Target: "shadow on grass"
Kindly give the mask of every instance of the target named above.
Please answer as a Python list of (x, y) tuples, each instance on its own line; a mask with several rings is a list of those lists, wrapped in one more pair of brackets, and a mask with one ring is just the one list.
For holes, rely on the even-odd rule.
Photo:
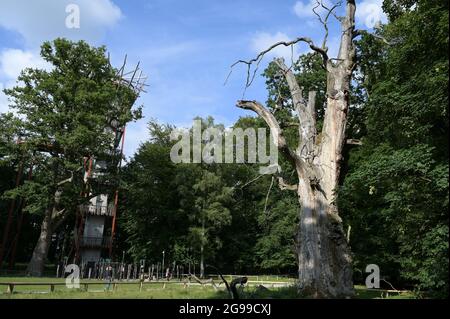
[[(271, 289), (259, 286), (257, 287), (245, 287), (239, 289), (239, 295), (241, 299), (301, 299), (296, 286), (283, 287)], [(414, 297), (413, 293), (388, 293), (378, 290), (371, 290), (357, 286), (355, 289), (355, 295), (352, 299), (377, 299), (381, 298), (386, 299), (413, 299)], [(216, 291), (209, 299), (231, 299), (230, 295), (225, 291)]]
[[(239, 288), (238, 291), (240, 299), (298, 299), (299, 297), (297, 290), (295, 286), (276, 288), (269, 289), (261, 286), (255, 287), (249, 287)], [(208, 299), (231, 299), (230, 294), (226, 291), (217, 291)]]

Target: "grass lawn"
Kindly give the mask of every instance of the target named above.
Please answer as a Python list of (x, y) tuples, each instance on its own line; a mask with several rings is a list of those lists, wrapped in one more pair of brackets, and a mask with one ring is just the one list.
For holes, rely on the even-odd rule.
[[(80, 289), (72, 289), (68, 288), (64, 285), (58, 285), (54, 287), (54, 291), (50, 292), (50, 285), (35, 285), (15, 286), (13, 295), (7, 292), (7, 286), (0, 285), (0, 299), (13, 299), (17, 298), (22, 299), (34, 298), (49, 299), (94, 299), (125, 298), (148, 299), (220, 299), (229, 298), (228, 294), (224, 289), (223, 283), (217, 290), (210, 286), (201, 286), (196, 284), (192, 284), (187, 287), (175, 281), (167, 282), (148, 283), (144, 284), (141, 292), (138, 281), (130, 284), (118, 285), (116, 291), (105, 291), (105, 282), (82, 280), (82, 283), (87, 282), (89, 283), (87, 291), (85, 291), (82, 284)], [(269, 284), (268, 289), (258, 289), (255, 284), (244, 288), (241, 292), (242, 298), (298, 298), (295, 287), (291, 287), (271, 288)], [(50, 278), (8, 277), (0, 277), (0, 282), (22, 282), (65, 283), (64, 279)], [(386, 297), (387, 294), (380, 291), (368, 290), (361, 286), (355, 286), (356, 292), (356, 298), (372, 299)], [(390, 293), (387, 298), (404, 298), (408, 299), (414, 297), (412, 293)], [(260, 280), (275, 282), (282, 280), (272, 280), (272, 277), (261, 276)], [(250, 278), (251, 281), (256, 278)]]

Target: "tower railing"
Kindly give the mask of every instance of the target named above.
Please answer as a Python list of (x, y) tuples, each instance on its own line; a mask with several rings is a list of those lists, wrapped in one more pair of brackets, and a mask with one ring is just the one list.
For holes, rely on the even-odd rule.
[(82, 237), (80, 241), (80, 245), (81, 247), (102, 248), (108, 248), (112, 239), (109, 237)]
[(79, 206), (81, 213), (86, 214), (104, 216), (113, 216), (113, 207), (115, 207), (111, 204), (107, 206), (101, 206), (90, 204), (83, 204)]

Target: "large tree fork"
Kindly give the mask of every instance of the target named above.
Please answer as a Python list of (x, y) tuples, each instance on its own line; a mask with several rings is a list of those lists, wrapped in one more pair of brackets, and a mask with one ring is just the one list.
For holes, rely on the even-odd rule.
[[(325, 35), (321, 46), (316, 45), (309, 37), (299, 37), (291, 41), (278, 42), (258, 54), (255, 58), (248, 61), (238, 60), (232, 67), (239, 63), (245, 64), (247, 68), (246, 88), (252, 83), (259, 65), (266, 53), (279, 46), (291, 46), (300, 42), (307, 43), (312, 50), (322, 58), (323, 66), (327, 73), (326, 93), (327, 101), (323, 127), (319, 137), (316, 127), (315, 92), (308, 92), (308, 98), (305, 99), (302, 87), (297, 81), (291, 67), (286, 66), (283, 59), (275, 59), (274, 61), (286, 80), (298, 122), (298, 144), (295, 150), (288, 145), (280, 124), (270, 110), (257, 101), (239, 100), (235, 106), (254, 112), (263, 119), (271, 131), (274, 144), (295, 169), (299, 182), (294, 185), (288, 184), (278, 175), (279, 188), (297, 192), (300, 206), (300, 223), (297, 238), (297, 248), (299, 271), (299, 291), (306, 296), (315, 297), (347, 297), (353, 294), (351, 254), (342, 226), (342, 221), (338, 214), (336, 202), (336, 193), (341, 165), (343, 145), (347, 142), (358, 143), (358, 141), (348, 141), (344, 138), (349, 106), (349, 96), (351, 76), (356, 64), (354, 39), (357, 35), (355, 29), (355, 0), (346, 0), (346, 13), (344, 17), (337, 17), (335, 10), (341, 3), (341, 1), (329, 8), (321, 0), (317, 0), (313, 10), (325, 29)], [(341, 35), (339, 52), (336, 58), (329, 58), (327, 45), (328, 33), (328, 21), (330, 17), (336, 18), (341, 25)], [(316, 10), (320, 5), (325, 11), (325, 17), (318, 14)], [(255, 69), (251, 71), (253, 64)]]

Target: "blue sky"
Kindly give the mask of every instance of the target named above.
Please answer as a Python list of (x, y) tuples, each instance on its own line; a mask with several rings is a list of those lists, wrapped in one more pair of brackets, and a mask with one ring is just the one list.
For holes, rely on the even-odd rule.
[[(225, 86), (224, 83), (232, 63), (239, 59), (248, 59), (276, 41), (293, 39), (298, 36), (309, 36), (319, 44), (323, 35), (323, 29), (311, 11), (311, 0), (291, 1), (261, 0), (231, 0), (227, 1), (213, 0), (61, 0), (0, 0), (0, 88), (12, 86), (23, 67), (48, 67), (39, 57), (39, 46), (43, 41), (62, 36), (75, 40), (83, 39), (94, 45), (106, 45), (114, 65), (119, 66), (127, 53), (130, 66), (140, 61), (143, 71), (148, 77), (147, 93), (143, 93), (137, 103), (144, 105), (144, 119), (128, 125), (125, 143), (125, 154), (130, 157), (141, 142), (148, 138), (146, 124), (151, 117), (162, 123), (170, 123), (187, 128), (194, 117), (211, 115), (220, 123), (231, 125), (240, 116), (251, 114), (234, 107), (236, 100), (241, 99), (245, 81), (245, 66), (237, 66)], [(374, 19), (386, 20), (380, 9), (381, 0), (357, 1), (357, 18), (361, 27), (370, 28)], [(65, 24), (67, 4), (77, 4), (80, 9), (80, 29), (68, 29)], [(245, 98), (265, 101), (267, 96), (263, 78), (258, 77), (246, 93)], [(337, 23), (332, 21), (328, 47), (333, 55), (338, 49), (339, 31)], [(265, 59), (265, 64), (275, 56), (290, 57), (290, 49), (277, 49)], [(0, 93), (0, 113), (8, 110), (6, 97)], [(308, 46), (300, 45), (295, 47), (295, 54), (306, 52)]]

